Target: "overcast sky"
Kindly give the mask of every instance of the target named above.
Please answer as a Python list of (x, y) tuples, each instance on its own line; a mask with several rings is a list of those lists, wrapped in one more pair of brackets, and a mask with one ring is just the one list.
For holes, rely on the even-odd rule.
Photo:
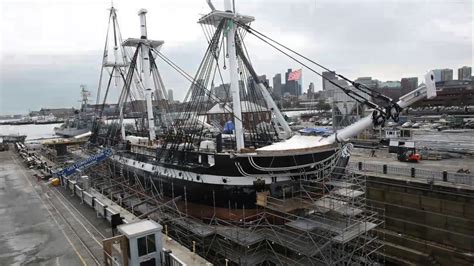
[[(351, 78), (362, 76), (371, 76), (380, 80), (399, 80), (403, 77), (417, 76), (421, 78), (428, 70), (438, 68), (453, 68), (457, 77), (457, 68), (465, 65), (472, 66), (473, 58), (472, 38), (473, 34), (472, 20), (473, 8), (471, 0), (398, 0), (291, 0), (236, 0), (237, 12), (254, 16), (257, 20), (251, 25), (259, 30), (332, 69)], [(79, 84), (85, 84), (95, 94), (98, 82), (102, 51), (105, 39), (110, 1), (102, 0), (0, 0), (0, 114), (24, 113), (44, 107), (79, 107)], [(139, 37), (139, 22), (137, 11), (141, 8), (147, 8), (148, 38), (165, 40), (162, 52), (188, 72), (194, 74), (206, 48), (206, 42), (200, 26), (196, 22), (201, 15), (210, 12), (205, 0), (137, 0), (131, 1), (115, 0), (114, 4), (118, 11), (118, 18), (123, 37)], [(259, 74), (265, 74), (271, 78), (276, 73), (284, 73), (287, 68), (297, 69), (301, 67), (248, 34), (245, 41), (254, 66)], [(165, 85), (174, 90), (174, 99), (182, 99), (189, 86), (188, 82), (162, 62), (158, 61)], [(312, 80), (317, 89), (321, 89), (321, 80), (307, 70), (303, 70), (304, 91)], [(214, 0), (215, 6), (220, 9), (222, 2)]]

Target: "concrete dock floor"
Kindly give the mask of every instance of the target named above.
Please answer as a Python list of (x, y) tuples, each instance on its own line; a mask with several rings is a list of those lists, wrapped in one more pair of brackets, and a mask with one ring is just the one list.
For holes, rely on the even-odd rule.
[(7, 265), (31, 264), (38, 265), (82, 265), (87, 263), (84, 252), (77, 245), (77, 240), (66, 232), (64, 224), (53, 214), (54, 208), (50, 205), (46, 196), (38, 193), (34, 187), (36, 181), (12, 151), (0, 152), (0, 265)]
[(381, 149), (376, 150), (375, 157), (370, 157), (370, 149), (362, 149), (356, 148), (351, 156), (351, 162), (364, 162), (372, 164), (377, 164), (381, 165), (385, 164), (393, 166), (404, 167), (414, 167), (433, 171), (437, 171), (441, 172), (444, 171), (455, 172), (459, 169), (469, 169), (474, 173), (474, 158), (467, 156), (464, 158), (454, 158), (438, 160), (432, 160), (422, 159), (419, 163), (401, 162), (397, 160), (397, 155), (392, 153), (388, 153), (387, 148)]
[[(96, 214), (95, 210), (85, 204), (81, 204), (80, 199), (63, 187), (51, 187), (43, 181), (38, 182), (34, 176), (35, 170), (28, 169), (14, 151), (0, 152), (0, 265), (21, 265), (25, 264), (40, 265), (101, 265), (103, 260), (102, 239), (112, 237), (112, 231), (107, 221)], [(165, 248), (170, 249), (182, 261), (188, 265), (209, 265), (208, 262), (173, 240), (163, 235), (163, 243)]]

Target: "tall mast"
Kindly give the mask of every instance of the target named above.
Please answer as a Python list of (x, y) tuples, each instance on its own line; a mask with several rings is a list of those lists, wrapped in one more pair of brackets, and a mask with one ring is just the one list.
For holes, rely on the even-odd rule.
[(236, 38), (237, 26), (236, 22), (244, 24), (248, 24), (254, 20), (254, 18), (250, 16), (246, 16), (236, 13), (234, 8), (230, 0), (224, 0), (224, 11), (215, 10), (214, 6), (208, 1), (212, 11), (211, 13), (202, 17), (199, 22), (203, 24), (211, 24), (215, 26), (223, 20), (225, 20), (225, 29), (224, 33), (226, 40), (226, 48), (228, 55), (229, 68), (228, 66), (230, 81), (230, 90), (232, 97), (232, 105), (235, 129), (235, 133), (237, 152), (239, 152), (245, 147), (244, 140), (244, 135), (242, 121), (242, 116), (240, 95), (239, 74), (236, 51)]
[[(114, 52), (114, 61), (113, 65), (114, 69), (113, 69), (112, 73), (115, 73), (115, 82), (116, 86), (120, 91), (121, 85), (121, 79), (122, 81), (120, 67), (126, 64), (120, 65), (120, 64), (119, 60), (118, 62), (118, 53), (120, 42), (120, 40), (118, 40), (117, 31), (118, 30), (116, 25), (117, 23), (116, 9), (114, 8), (112, 3), (111, 12), (113, 29), (114, 47), (113, 46)], [(124, 106), (124, 102), (120, 103), (119, 103), (118, 109), (119, 108), (120, 129), (122, 140), (125, 140), (126, 135), (125, 132), (125, 127), (123, 123), (124, 117), (123, 110)]]
[[(128, 61), (125, 52), (122, 48), (121, 43), (122, 42), (117, 19), (117, 9), (114, 9), (113, 2), (110, 10), (109, 17), (109, 21), (107, 31), (105, 44), (104, 48), (102, 65), (101, 70), (97, 92), (96, 104), (97, 108), (101, 102), (101, 89), (103, 81), (103, 75), (105, 67), (110, 69), (108, 78), (107, 80), (115, 79), (115, 85), (119, 91), (123, 84), (122, 79), (122, 70), (128, 66)], [(120, 100), (118, 105), (122, 139), (125, 139), (125, 129), (123, 123), (123, 114), (124, 102)], [(109, 45), (113, 45), (113, 59), (109, 59)], [(109, 34), (112, 29), (113, 44), (109, 44)], [(108, 92), (110, 90), (110, 86), (106, 88), (105, 95), (103, 101), (105, 103)]]
[(123, 42), (123, 46), (128, 46), (137, 47), (138, 50), (139, 48), (141, 53), (142, 67), (142, 76), (143, 86), (145, 90), (145, 95), (147, 115), (149, 138), (152, 141), (156, 139), (156, 135), (152, 102), (152, 83), (151, 77), (152, 71), (150, 61), (150, 48), (154, 48), (156, 49), (161, 46), (164, 42), (163, 41), (151, 40), (147, 37), (146, 17), (147, 9), (141, 9), (138, 13), (140, 20), (140, 24), (141, 36), (139, 39), (135, 38), (130, 38)]
[(156, 140), (155, 125), (155, 119), (153, 113), (152, 93), (153, 91), (151, 87), (153, 83), (151, 79), (151, 75), (150, 52), (150, 48), (154, 48), (156, 49), (165, 43), (162, 41), (157, 41), (148, 39), (146, 25), (146, 13), (149, 12), (145, 9), (141, 9), (138, 12), (138, 16), (140, 16), (140, 31), (141, 35), (139, 39), (135, 38), (129, 38), (123, 42), (122, 46), (128, 46), (137, 47), (137, 49), (140, 49), (143, 68), (142, 73), (143, 86), (145, 90), (145, 96), (147, 116), (149, 137), (151, 141)]
[[(141, 56), (143, 67), (142, 71), (143, 79), (143, 84), (145, 89), (145, 93), (147, 113), (148, 125), (149, 135), (149, 139), (152, 141), (156, 139), (155, 127), (153, 111), (152, 100), (152, 92), (150, 76), (151, 72), (149, 55), (150, 53), (150, 47), (147, 45), (141, 45)], [(147, 39), (146, 16), (147, 10), (142, 8), (139, 12), (140, 19), (141, 39)]]
[[(234, 115), (235, 133), (236, 142), (237, 150), (238, 151), (245, 147), (244, 140), (244, 136), (242, 122), (241, 102), (240, 98), (239, 77), (237, 59), (236, 54), (235, 35), (237, 28), (235, 24), (232, 20), (228, 20), (226, 39), (228, 56), (229, 56), (229, 65), (230, 83), (230, 87), (232, 98), (232, 106)], [(228, 12), (234, 13), (231, 5), (230, 0), (225, 0), (225, 11)]]
[(87, 110), (88, 102), (88, 97), (90, 96), (90, 92), (86, 89), (86, 85), (81, 84), (80, 86), (81, 88), (81, 111), (84, 112)]

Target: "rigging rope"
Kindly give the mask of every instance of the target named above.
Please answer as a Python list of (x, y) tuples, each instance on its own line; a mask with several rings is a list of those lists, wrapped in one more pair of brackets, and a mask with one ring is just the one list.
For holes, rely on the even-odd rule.
[[(238, 21), (234, 21), (249, 33), (295, 61), (299, 63), (311, 71), (340, 89), (347, 95), (359, 103), (363, 104), (375, 109), (373, 116), (375, 125), (383, 125), (386, 119), (392, 118), (394, 121), (398, 121), (401, 110), (400, 106), (390, 98), (377, 91), (370, 88), (363, 84), (353, 81), (346, 77), (333, 71), (328, 68), (301, 54), (260, 32), (252, 28), (248, 25), (242, 23)], [(381, 107), (367, 99), (355, 91), (343, 87), (316, 71), (293, 56), (292, 56), (277, 46), (279, 46), (323, 69), (332, 73), (343, 80), (348, 82), (358, 91), (374, 98), (380, 99), (387, 104), (384, 108)]]
[(253, 28), (248, 25), (237, 22), (239, 25), (252, 35), (256, 36), (256, 34), (260, 35), (261, 37), (271, 41), (272, 42), (301, 57), (310, 62), (327, 71), (332, 73), (351, 84), (356, 88), (369, 95), (373, 97), (381, 99), (388, 103), (393, 101), (392, 99), (384, 95), (377, 91), (370, 88), (363, 84), (353, 81), (346, 77), (342, 75), (337, 73), (307, 57), (283, 44), (271, 38), (257, 30)]

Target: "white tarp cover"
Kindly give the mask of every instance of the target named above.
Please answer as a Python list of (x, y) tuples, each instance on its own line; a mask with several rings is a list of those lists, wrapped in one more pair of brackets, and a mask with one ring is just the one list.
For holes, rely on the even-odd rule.
[(320, 136), (307, 136), (295, 135), (289, 139), (267, 146), (257, 149), (257, 151), (273, 151), (292, 150), (296, 150), (312, 148), (317, 147), (324, 146), (329, 143), (325, 141), (320, 141), (324, 138)]

